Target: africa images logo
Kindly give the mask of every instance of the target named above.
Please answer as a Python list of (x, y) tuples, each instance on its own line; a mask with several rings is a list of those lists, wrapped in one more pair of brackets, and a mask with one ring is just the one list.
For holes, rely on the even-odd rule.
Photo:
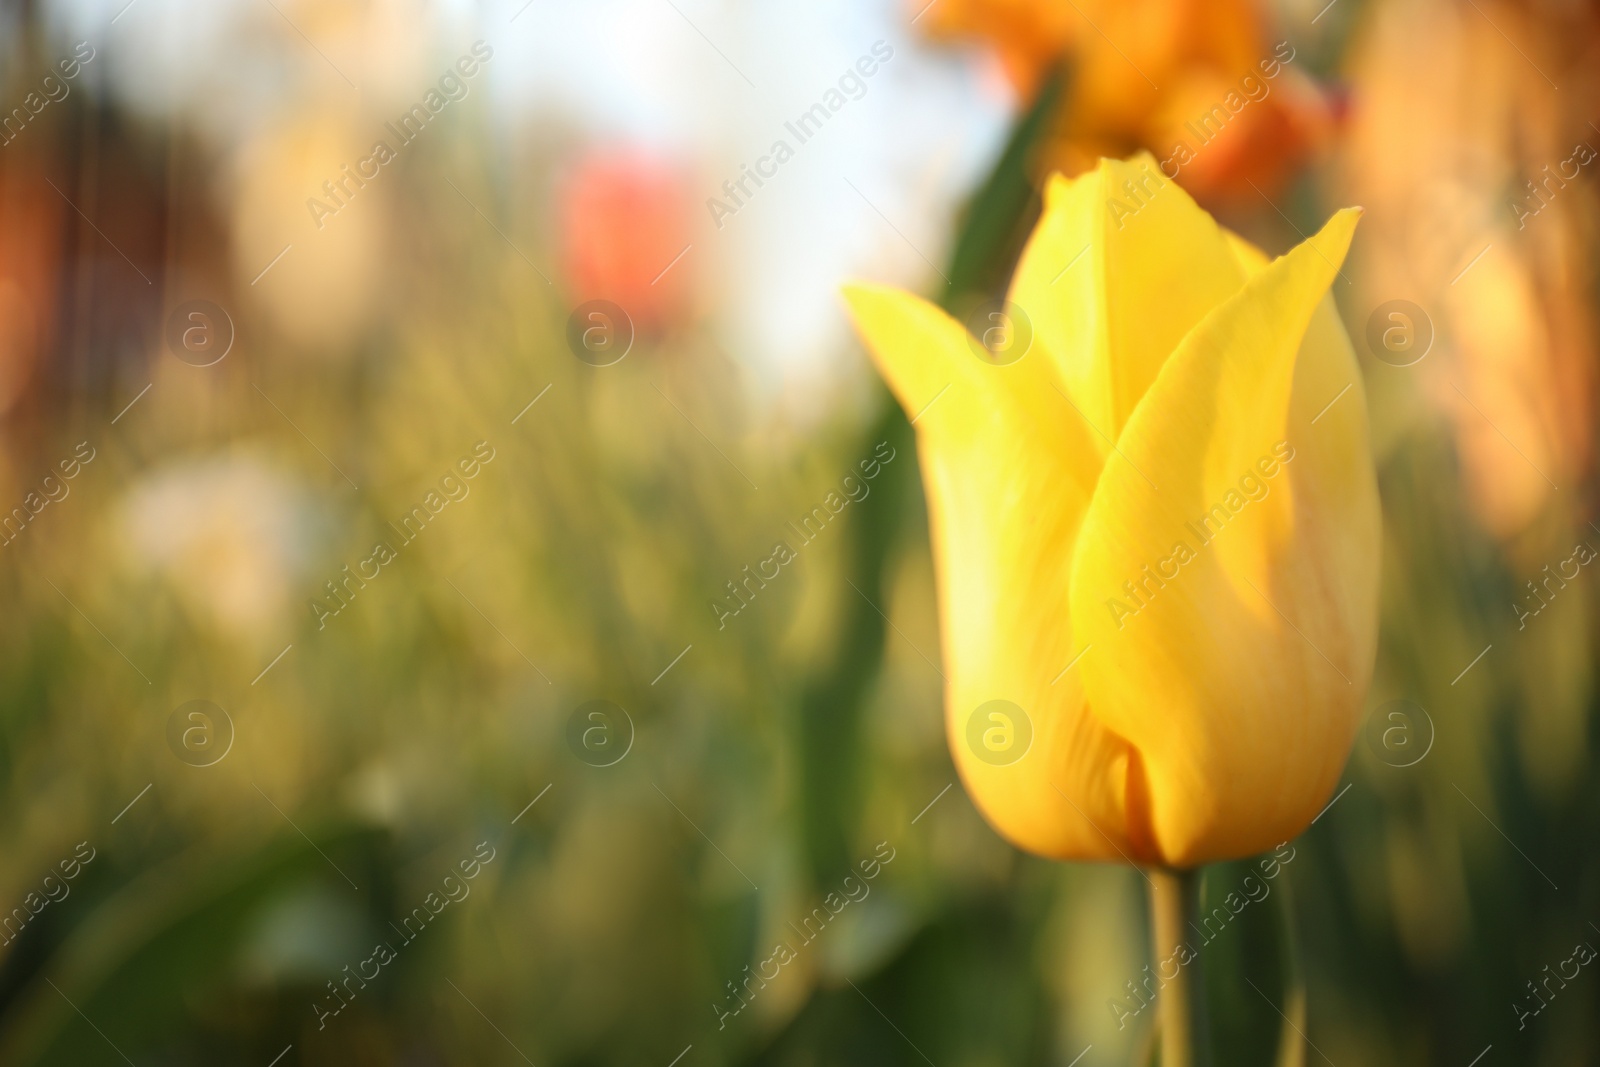
[[(706, 207), (718, 229), (722, 228), (726, 217), (737, 214), (764, 184), (778, 175), (780, 167), (796, 156), (796, 146), (803, 145), (813, 138), (833, 116), (843, 110), (850, 101), (863, 99), (868, 89), (867, 81), (895, 56), (894, 48), (885, 41), (879, 40), (873, 44), (868, 55), (863, 55), (839, 77), (835, 86), (826, 90), (821, 99), (793, 120), (784, 123), (785, 130), (794, 138), (794, 146), (782, 137), (775, 139), (768, 152), (757, 158), (753, 165), (741, 164), (739, 177), (725, 180), (722, 186), (723, 197), (707, 198)], [(752, 181), (756, 189), (748, 187)]]
[(1165, 586), (1180, 577), (1181, 568), (1201, 557), (1199, 550), (1209, 546), (1229, 523), (1251, 504), (1265, 499), (1271, 492), (1270, 482), (1295, 456), (1295, 450), (1286, 440), (1273, 445), (1272, 455), (1264, 455), (1238, 479), (1237, 488), (1230, 488), (1220, 501), (1210, 507), (1198, 519), (1185, 523), (1185, 532), (1194, 537), (1195, 547), (1180, 539), (1174, 544), (1170, 554), (1153, 564), (1145, 564), (1139, 577), (1125, 581), (1122, 586), (1128, 600), (1117, 597), (1107, 598), (1106, 605), (1119, 630), (1124, 628), (1129, 617), (1137, 615), (1148, 606)]

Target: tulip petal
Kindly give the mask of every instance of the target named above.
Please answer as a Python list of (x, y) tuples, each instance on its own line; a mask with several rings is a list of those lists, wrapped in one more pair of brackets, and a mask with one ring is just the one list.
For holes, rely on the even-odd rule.
[[(1375, 650), (1379, 513), (1358, 367), (1327, 293), (1350, 242), (1359, 211), (1343, 211), (1314, 237), (1259, 271), (1184, 338), (1134, 411), (1118, 444), (1131, 462), (1106, 467), (1080, 534), (1070, 591), (1074, 629), (1096, 648), (1080, 667), (1091, 708), (1111, 731), (1134, 745), (1150, 795), (1126, 806), (1150, 813), (1149, 833), (1163, 862), (1182, 867), (1257, 852), (1299, 833), (1325, 802), (1349, 752)], [(1234, 241), (1241, 265), (1250, 266), (1249, 247)], [(1145, 470), (1159, 492), (1129, 470)]]
[[(928, 503), (939, 596), (947, 731), (953, 756), (970, 795), (992, 825), (1018, 846), (1043, 855), (1075, 859), (1146, 860), (1150, 855), (1125, 832), (1130, 820), (1123, 807), (1131, 750), (1085, 709), (1077, 668), (1065, 670), (1079, 652), (1067, 609), (1073, 544), (1101, 468), (1088, 430), (1073, 417), (1055, 386), (1051, 363), (1033, 353), (1008, 366), (990, 366), (976, 356), (965, 328), (936, 307), (896, 290), (855, 285), (844, 292), (855, 322), (871, 353), (914, 425)], [(968, 740), (974, 718), (979, 737), (992, 724), (1033, 740), (1019, 759)], [(1021, 708), (1024, 724), (1011, 712), (992, 720), (978, 708), (1000, 699)]]
[(1107, 452), (1176, 345), (1208, 312), (1241, 289), (1246, 277), (1216, 222), (1175, 183), (1165, 178), (1148, 153), (1127, 161), (1103, 159), (1095, 170), (1071, 181), (1056, 174), (1046, 188), (1044, 213), (1019, 263), (1010, 299), (1031, 318), (1038, 343), (1048, 352), (1075, 407), (1095, 431), (1100, 453)]

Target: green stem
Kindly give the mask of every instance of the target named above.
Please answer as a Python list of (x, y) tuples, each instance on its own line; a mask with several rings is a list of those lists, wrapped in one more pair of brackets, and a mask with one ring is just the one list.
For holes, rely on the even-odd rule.
[[(1154, 959), (1152, 969), (1162, 983), (1159, 991), (1161, 1067), (1210, 1067), (1211, 1063), (1203, 981), (1198, 957), (1180, 965), (1175, 951), (1189, 939), (1189, 929), (1199, 909), (1200, 871), (1157, 868), (1149, 871)], [(1169, 978), (1166, 972), (1176, 966), (1176, 975)]]
[(1307, 1000), (1291, 884), (1288, 871), (1284, 870), (1275, 895), (1282, 924), (1284, 983), (1284, 998), (1283, 1022), (1275, 1064), (1279, 1067), (1304, 1067), (1306, 1054), (1304, 1034), (1306, 1029)]

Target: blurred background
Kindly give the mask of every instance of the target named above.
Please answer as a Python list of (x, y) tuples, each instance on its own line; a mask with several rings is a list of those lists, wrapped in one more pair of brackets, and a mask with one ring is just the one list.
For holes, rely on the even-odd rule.
[[(1364, 365), (1386, 521), (1382, 639), (1369, 719), (1337, 795), (1270, 886), (1206, 953), (1219, 1063), (1600, 1065), (1600, 976), (1577, 946), (1600, 946), (1600, 792), (1597, 781), (1595, 438), (1600, 7), (1577, 0), (833, 0), (801, 5), (693, 0), (13, 0), (0, 20), (0, 1042), (0, 1064), (1095, 1065), (1144, 1062), (1155, 1012), (1128, 1013), (1148, 955), (1143, 884), (1134, 869), (1041, 862), (998, 840), (963, 796), (945, 746), (932, 570), (912, 433), (849, 333), (835, 291), (848, 276), (897, 283), (957, 308), (1003, 291), (1046, 174), (1145, 149), (1224, 222), (1278, 255), (1344, 203), (1368, 210), (1335, 296)], [(873, 459), (877, 470), (820, 529), (795, 527)], [(1257, 868), (1249, 861), (1208, 871), (1213, 901)]]

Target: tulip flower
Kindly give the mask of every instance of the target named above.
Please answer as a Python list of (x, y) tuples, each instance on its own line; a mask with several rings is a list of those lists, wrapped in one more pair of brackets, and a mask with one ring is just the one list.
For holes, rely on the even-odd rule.
[[(915, 428), (930, 517), (946, 670), (946, 730), (965, 787), (989, 822), (1016, 846), (1051, 858), (1132, 862), (1151, 868), (1156, 936), (1168, 951), (1185, 933), (1197, 893), (1192, 867), (1260, 852), (1299, 834), (1329, 800), (1355, 735), (1375, 654), (1380, 515), (1359, 369), (1329, 292), (1348, 249), (1360, 211), (1340, 210), (1317, 234), (1275, 261), (1221, 228), (1146, 156), (1048, 183), (1043, 216), (1022, 255), (1006, 307), (979, 320), (982, 340), (937, 307), (897, 290), (859, 284), (845, 293), (859, 331)], [(1196, 979), (1181, 968), (1162, 1004), (1163, 1062), (1173, 1067), (1206, 1063)]]
[[(1356, 732), (1375, 653), (1380, 516), (1358, 365), (1329, 293), (1360, 212), (1339, 211), (1320, 232), (1276, 261), (1220, 227), (1145, 156), (1049, 183), (1044, 214), (1020, 260), (1007, 308), (1018, 345), (1032, 323), (1028, 351), (995, 361), (962, 324), (919, 298), (864, 284), (846, 290), (853, 318), (894, 394), (915, 423), (936, 559), (950, 746), (969, 794), (992, 825), (1018, 847), (1048, 857), (1184, 868), (1261, 852), (1301, 832), (1330, 797)], [(1009, 762), (985, 747), (1015, 740), (1029, 734), (1028, 749)]]
[(1051, 167), (1072, 174), (1091, 168), (1098, 157), (1145, 148), (1155, 152), (1169, 178), (1177, 179), (1204, 203), (1260, 206), (1260, 193), (1270, 196), (1328, 144), (1339, 114), (1334, 100), (1309, 75), (1291, 43), (1276, 38), (1262, 0), (946, 0), (931, 6), (924, 0), (909, 0), (910, 11), (927, 13), (923, 25), (935, 38), (977, 39), (988, 42), (1021, 97), (1031, 100), (1050, 71), (1065, 63), (1070, 71), (1070, 87), (1055, 118), (1052, 142), (1041, 151)]

